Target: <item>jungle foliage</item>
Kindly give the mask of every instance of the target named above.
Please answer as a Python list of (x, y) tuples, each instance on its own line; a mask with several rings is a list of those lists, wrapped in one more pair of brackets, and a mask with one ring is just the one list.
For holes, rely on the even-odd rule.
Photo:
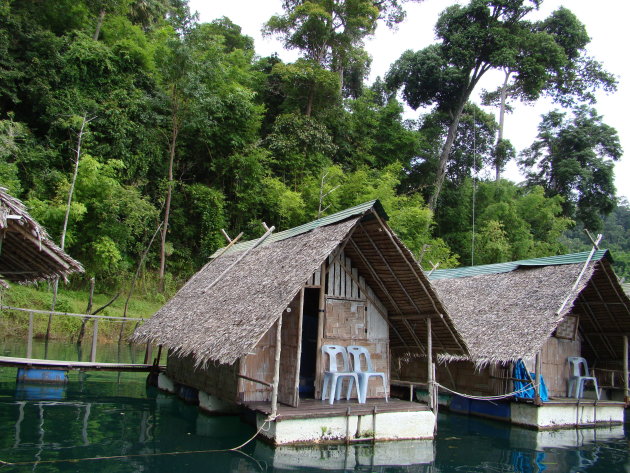
[[(227, 17), (201, 24), (189, 10), (186, 0), (0, 0), (0, 184), (25, 202), (32, 214), (59, 241), (72, 177), (79, 128), (87, 117), (65, 244), (66, 250), (84, 264), (88, 274), (73, 281), (79, 287), (92, 275), (106, 288), (130, 280), (146, 247), (159, 226), (161, 232), (144, 263), (146, 273), (155, 274), (167, 293), (205, 263), (209, 255), (226, 243), (219, 230), (253, 239), (263, 232), (262, 222), (284, 229), (377, 197), (381, 200), (396, 231), (425, 267), (488, 263), (560, 253), (578, 246), (571, 228), (612, 228), (622, 272), (630, 273), (627, 204), (616, 206), (612, 170), (621, 153), (615, 130), (605, 125), (594, 110), (581, 105), (596, 87), (614, 88), (614, 82), (599, 64), (583, 55), (588, 38), (581, 23), (565, 9), (542, 22), (527, 22), (526, 15), (539, 2), (479, 0), (445, 10), (436, 28), (442, 43), (402, 55), (385, 81), (366, 82), (370, 61), (362, 42), (379, 27), (393, 26), (404, 19), (403, 0), (292, 0), (284, 2), (285, 12), (268, 20), (264, 30), (301, 54), (294, 63), (256, 55), (254, 41)], [(529, 172), (527, 184), (478, 178), (496, 165), (496, 118), (469, 101), (479, 73), (490, 68), (511, 68), (511, 97), (533, 100), (546, 93), (576, 110), (552, 112), (543, 119), (538, 140), (522, 155), (521, 164)], [(395, 92), (403, 86), (403, 98), (413, 106), (429, 106), (430, 111), (414, 120), (404, 119), (404, 109)], [(576, 36), (568, 39), (562, 29), (569, 25)], [(577, 89), (576, 82), (587, 80), (590, 87)], [(437, 200), (434, 194), (438, 180), (442, 189)], [(432, 210), (426, 204), (433, 195), (436, 199)]]

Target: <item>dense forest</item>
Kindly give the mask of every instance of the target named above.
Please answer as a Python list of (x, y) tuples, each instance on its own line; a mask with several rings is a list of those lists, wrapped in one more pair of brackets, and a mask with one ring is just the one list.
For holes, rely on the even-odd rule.
[[(405, 19), (403, 0), (284, 0), (283, 11), (263, 23), (264, 31), (300, 54), (294, 63), (257, 55), (254, 41), (227, 17), (201, 24), (183, 0), (0, 0), (0, 185), (19, 197), (59, 244), (86, 266), (86, 274), (72, 282), (79, 287), (94, 276), (100, 286), (113, 287), (131, 279), (141, 261), (144, 272), (154, 278), (156, 290), (171, 292), (226, 242), (219, 230), (253, 239), (264, 232), (262, 221), (282, 230), (378, 197), (383, 203), (394, 229), (426, 268), (491, 263), (589, 249), (583, 229), (604, 234), (604, 245), (614, 250), (618, 274), (630, 276), (630, 205), (615, 198), (613, 163), (623, 155), (616, 130), (602, 121), (595, 108), (595, 90), (614, 92), (617, 82), (587, 50), (590, 39), (581, 21), (563, 7), (541, 21), (528, 19), (541, 0), (476, 0), (446, 8), (435, 25), (436, 41), (419, 50), (406, 50), (383, 78), (367, 83), (370, 61), (363, 42), (378, 28), (394, 27)], [(515, 150), (503, 132), (503, 118), (515, 101), (533, 102), (546, 95), (559, 107), (541, 118), (538, 137), (526, 150)], [(480, 79), (490, 70), (501, 71), (505, 79), (477, 103)], [(515, 160), (527, 178), (520, 184), (501, 177), (508, 161)], [(404, 119), (405, 105), (418, 112), (414, 120)]]

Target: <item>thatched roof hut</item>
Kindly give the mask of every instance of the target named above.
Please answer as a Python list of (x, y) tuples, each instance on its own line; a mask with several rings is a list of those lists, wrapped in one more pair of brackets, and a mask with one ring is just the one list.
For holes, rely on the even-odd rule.
[(432, 327), (435, 353), (466, 356), (465, 346), (413, 255), (385, 224), (387, 217), (378, 201), (373, 201), (271, 236), (260, 246), (252, 250), (234, 266), (230, 266), (255, 242), (247, 242), (236, 245), (228, 252), (212, 260), (190, 279), (180, 291), (147, 322), (135, 331), (134, 342), (150, 342), (168, 347), (171, 353), (181, 357), (192, 356), (197, 366), (204, 366), (210, 363), (231, 364), (248, 354), (272, 327), (309, 279), (326, 262), (344, 252), (387, 310), (391, 346), (414, 348), (427, 338), (425, 318), (436, 318)]
[(28, 213), (24, 205), (20, 200), (9, 195), (5, 188), (0, 188), (0, 277), (8, 281), (21, 283), (60, 278), (66, 279), (69, 274), (76, 272), (84, 272), (81, 264), (69, 256), (52, 241), (44, 228), (39, 225)]
[(630, 300), (624, 292), (611, 267), (612, 258), (607, 250), (597, 250), (577, 285), (573, 288), (588, 257), (588, 252), (496, 264), (435, 271), (430, 276), (431, 282), (453, 319), (454, 325), (469, 347), (471, 359), (478, 364), (515, 361), (534, 357), (553, 334), (558, 338), (575, 339), (577, 335), (583, 340), (582, 355), (592, 360), (622, 360), (624, 348), (618, 337), (630, 334)]

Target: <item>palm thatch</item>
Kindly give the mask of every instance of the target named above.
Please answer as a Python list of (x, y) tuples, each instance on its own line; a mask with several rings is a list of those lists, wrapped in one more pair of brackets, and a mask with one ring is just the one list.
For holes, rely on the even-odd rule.
[[(456, 329), (461, 333), (469, 348), (472, 360), (479, 364), (512, 361), (529, 358), (535, 355), (571, 309), (576, 296), (585, 286), (593, 271), (591, 264), (576, 291), (569, 293), (582, 268), (580, 264), (565, 265), (517, 269), (511, 272), (450, 279), (439, 279), (432, 282), (440, 298), (446, 306), (453, 319)], [(570, 300), (561, 313), (557, 313), (568, 295)]]
[[(163, 307), (148, 321), (135, 331), (131, 341), (159, 344), (169, 348), (173, 354), (180, 356), (192, 355), (197, 367), (212, 362), (229, 365), (249, 353), (280, 316), (304, 284), (327, 259), (343, 250), (386, 308), (390, 326), (390, 346), (408, 348), (417, 346), (419, 340), (426, 340), (426, 317), (434, 317), (436, 321), (432, 326), (435, 353), (463, 355), (468, 353), (463, 342), (412, 254), (383, 222), (386, 217), (378, 201), (373, 201), (277, 234), (273, 240), (251, 250), (252, 242), (235, 245), (232, 250), (213, 260), (203, 268)], [(235, 266), (231, 265), (249, 251)]]
[[(579, 334), (584, 341), (582, 353), (592, 359), (621, 360), (623, 351), (622, 343), (610, 339), (630, 333), (630, 301), (612, 271), (610, 254), (605, 250), (599, 250), (588, 265), (577, 287), (571, 290), (584, 266), (587, 253), (582, 253), (493, 265), (438, 271), (431, 281), (470, 350), (471, 359), (479, 365), (527, 359), (536, 355), (568, 315), (579, 317)], [(444, 357), (447, 361), (459, 357)]]
[(211, 361), (223, 364), (231, 364), (251, 351), (261, 337), (269, 330), (291, 301), (309, 276), (318, 269), (323, 262), (357, 222), (357, 217), (339, 224), (317, 228), (308, 233), (256, 248), (249, 253), (230, 271), (208, 290), (205, 290), (242, 254), (236, 251), (210, 262), (186, 283), (179, 292), (148, 321), (135, 331), (132, 341), (137, 342), (149, 341), (169, 347), (171, 353), (181, 356), (194, 355), (196, 365), (204, 365)]
[(67, 279), (67, 276), (75, 272), (84, 272), (81, 264), (69, 256), (54, 243), (44, 228), (39, 225), (28, 213), (24, 205), (20, 200), (9, 195), (4, 187), (0, 189), (0, 277), (13, 282), (23, 283), (60, 278)]

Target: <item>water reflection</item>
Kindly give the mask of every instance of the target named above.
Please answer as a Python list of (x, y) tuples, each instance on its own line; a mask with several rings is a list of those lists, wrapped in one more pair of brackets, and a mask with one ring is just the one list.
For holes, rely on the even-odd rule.
[[(436, 441), (416, 441), (318, 447), (273, 447), (258, 441), (249, 442), (240, 452), (226, 451), (247, 441), (256, 432), (235, 416), (217, 417), (207, 416), (173, 396), (163, 394), (145, 387), (145, 375), (132, 373), (72, 373), (66, 386), (31, 386), (15, 384), (16, 369), (0, 367), (0, 460), (15, 462), (35, 462), (25, 465), (1, 467), (0, 473), (23, 471), (50, 472), (182, 472), (188, 473), (205, 472), (238, 473), (259, 472), (358, 472), (391, 473), (512, 472), (529, 473), (630, 471), (628, 464), (628, 443), (622, 426), (607, 429), (540, 432), (513, 427), (498, 422), (445, 413), (439, 415)], [(75, 463), (59, 460), (109, 457)], [(169, 455), (173, 452), (189, 452), (182, 455)]]

